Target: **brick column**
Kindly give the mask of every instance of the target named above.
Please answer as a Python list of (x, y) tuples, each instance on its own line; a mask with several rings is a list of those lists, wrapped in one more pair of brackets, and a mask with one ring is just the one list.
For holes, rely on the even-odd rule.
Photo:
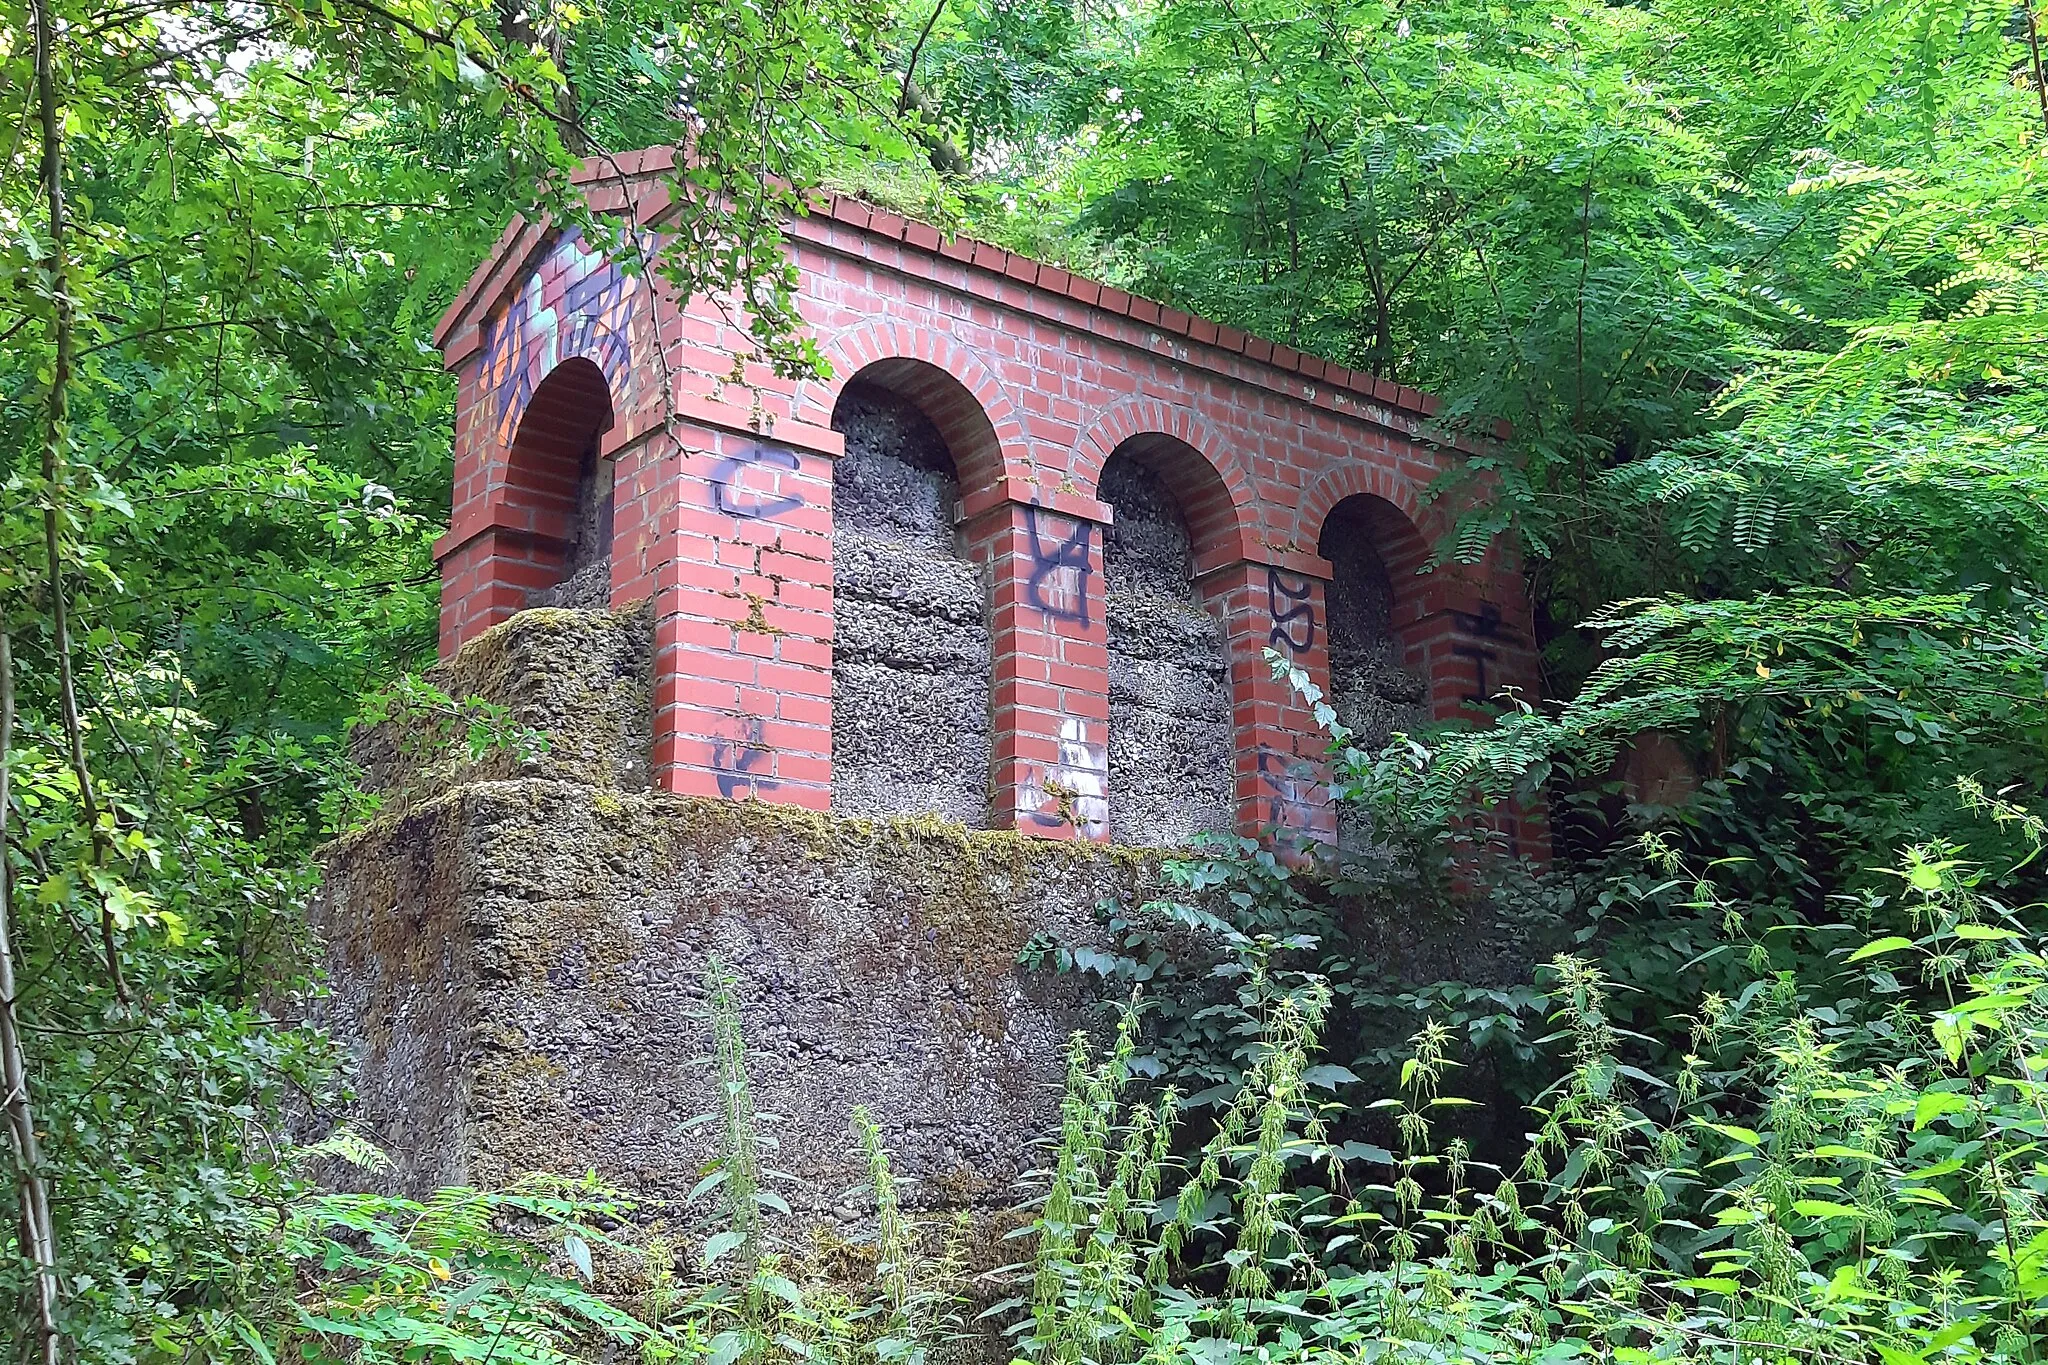
[(1330, 773), (1324, 754), (1327, 741), (1314, 717), (1284, 678), (1275, 678), (1264, 652), (1273, 648), (1306, 673), (1316, 686), (1328, 690), (1329, 674), (1325, 602), (1330, 569), (1326, 562), (1311, 556), (1291, 556), (1289, 565), (1236, 561), (1202, 571), (1198, 582), (1207, 607), (1225, 622), (1235, 726), (1235, 782), (1239, 831), (1250, 835), (1272, 828), (1302, 843), (1334, 843), (1336, 823), (1329, 787)]
[(461, 645), (526, 607), (531, 592), (557, 584), (561, 579), (562, 544), (567, 530), (547, 524), (538, 532), (532, 529), (533, 512), (499, 507), (485, 513), (498, 520), (478, 524), (473, 517), (442, 538), (435, 547), (442, 583), (439, 648), (441, 658), (450, 657)]
[(454, 442), (454, 477), (449, 531), (437, 541), (433, 551), (442, 581), (438, 654), (445, 660), (469, 640), (525, 607), (529, 590), (546, 587), (559, 579), (559, 539), (567, 533), (567, 518), (539, 516), (531, 505), (512, 507), (492, 494), (490, 460), (492, 453), (487, 406), (478, 364), (472, 361), (459, 369)]
[(615, 486), (613, 600), (619, 604), (652, 596), (655, 602), (654, 768), (658, 785), (678, 793), (829, 808), (831, 787), (832, 481), (833, 433), (806, 430), (804, 447), (742, 432), (679, 423), (621, 454)]
[[(1427, 676), (1432, 715), (1437, 721), (1464, 720), (1483, 725), (1495, 711), (1495, 696), (1512, 687), (1523, 700), (1533, 702), (1541, 697), (1541, 672), (1532, 616), (1519, 574), (1497, 553), (1477, 566), (1445, 565), (1423, 578), (1421, 589), (1396, 609), (1395, 631), (1403, 646), (1405, 666)], [(1548, 814), (1541, 801), (1496, 812), (1495, 824), (1507, 837), (1510, 851), (1544, 860), (1549, 856)]]
[(997, 488), (982, 498), (962, 501), (970, 554), (990, 572), (993, 652), (992, 709), (992, 812), (995, 824), (1043, 837), (1108, 840), (1108, 654), (1103, 577), (1103, 529), (1111, 515), (1105, 504), (1066, 495), (1048, 495), (1051, 506), (1017, 498), (1017, 489)]
[(615, 428), (609, 391), (595, 364), (576, 356), (538, 378), (530, 403), (518, 420), (512, 445), (499, 445), (501, 428), (483, 394), (477, 364), (463, 368), (458, 389), (454, 487), (450, 530), (435, 546), (443, 580), (440, 650), (444, 659), (469, 640), (526, 606), (532, 592), (562, 582), (585, 455), (606, 428)]

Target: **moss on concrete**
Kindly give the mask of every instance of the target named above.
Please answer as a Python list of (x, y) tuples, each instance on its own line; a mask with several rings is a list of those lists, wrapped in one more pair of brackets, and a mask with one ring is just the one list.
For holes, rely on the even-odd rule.
[(546, 737), (546, 752), (523, 759), (511, 753), (495, 753), (473, 762), (415, 718), (394, 718), (356, 733), (351, 746), (369, 789), (383, 797), (388, 808), (403, 809), (462, 785), (517, 776), (550, 777), (606, 788), (645, 789), (648, 785), (652, 722), (652, 611), (646, 604), (618, 613), (561, 608), (537, 608), (522, 612), (466, 643), (454, 657), (427, 671), (425, 679), (459, 701), (473, 696), (506, 708), (515, 723)]
[[(861, 1176), (847, 1113), (864, 1102), (881, 1122), (916, 1198), (932, 1206), (999, 1206), (1054, 1117), (1066, 1035), (1092, 1020), (1072, 983), (1026, 977), (1016, 957), (1034, 933), (1096, 938), (1096, 903), (1154, 895), (1156, 863), (1129, 851), (964, 828), (928, 818), (852, 819), (756, 802), (704, 800), (538, 777), (464, 783), (330, 846), (318, 921), (336, 949), (338, 1023), (362, 1048), (359, 1088), (373, 1126), (431, 1113), (446, 1120), (411, 1128), (441, 1148), (408, 1158), (406, 1170), (489, 1180), (532, 1169), (599, 1172), (657, 1198), (686, 1192), (708, 1152), (683, 1124), (716, 1103), (703, 1068), (702, 973), (714, 955), (740, 977), (761, 1108), (787, 1115), (778, 1165), (797, 1176), (799, 1213), (814, 1221), (844, 1217), (837, 1196)], [(435, 1037), (405, 1036), (404, 1018), (428, 1019)], [(390, 871), (411, 859), (427, 874), (394, 882)]]
[[(855, 818), (765, 803), (684, 798), (646, 787), (647, 616), (529, 611), (472, 642), (437, 677), (444, 689), (486, 694), (555, 738), (547, 758), (515, 773), (509, 759), (410, 770), (387, 752), (381, 773), (401, 796), (381, 819), (324, 850), (328, 875), (314, 914), (332, 964), (331, 1022), (357, 1045), (363, 1117), (398, 1157), (403, 1188), (498, 1181), (535, 1169), (575, 1175), (591, 1169), (658, 1202), (685, 1194), (710, 1152), (688, 1120), (716, 1109), (701, 1010), (707, 964), (716, 957), (738, 978), (760, 1109), (784, 1115), (777, 1166), (793, 1175), (794, 1226), (850, 1225), (866, 1215), (841, 1198), (863, 1175), (849, 1111), (862, 1103), (880, 1122), (914, 1204), (996, 1211), (1055, 1124), (1068, 1036), (1097, 1019), (1074, 979), (1024, 973), (1018, 952), (1039, 933), (1110, 949), (1095, 909), (1105, 900), (1129, 906), (1160, 894), (1158, 852), (963, 827), (934, 817)], [(1391, 907), (1380, 929), (1409, 946), (1445, 933)]]

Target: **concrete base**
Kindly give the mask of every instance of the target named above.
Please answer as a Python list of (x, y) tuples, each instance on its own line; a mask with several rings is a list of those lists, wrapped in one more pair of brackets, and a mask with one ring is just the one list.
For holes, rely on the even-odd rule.
[(701, 1176), (711, 1137), (684, 1124), (717, 1108), (703, 1011), (705, 965), (714, 954), (738, 976), (758, 1109), (782, 1115), (773, 1165), (794, 1178), (777, 1186), (806, 1224), (856, 1217), (841, 1195), (863, 1179), (849, 1112), (865, 1104), (881, 1124), (914, 1206), (1001, 1207), (1055, 1121), (1068, 1035), (1092, 1021), (1069, 985), (1017, 967), (1017, 951), (1039, 930), (1088, 938), (1099, 899), (1148, 894), (1153, 864), (1133, 852), (906, 820), (879, 822), (528, 777), (456, 786), (331, 847), (313, 923), (329, 944), (331, 1026), (356, 1044), (362, 1118), (399, 1164), (394, 1183), (414, 1194), (448, 1183), (496, 1183), (535, 1170), (600, 1176), (644, 1196), (680, 1200)]

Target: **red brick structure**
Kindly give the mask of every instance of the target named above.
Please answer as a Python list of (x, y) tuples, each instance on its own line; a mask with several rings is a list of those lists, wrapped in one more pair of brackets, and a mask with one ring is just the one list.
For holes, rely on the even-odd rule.
[[(655, 278), (624, 271), (544, 224), (515, 222), (442, 320), (435, 337), (460, 380), (452, 528), (436, 549), (443, 575), (441, 646), (445, 655), (564, 579), (602, 535), (612, 606), (653, 598), (656, 623), (655, 772), (669, 790), (828, 808), (833, 794), (834, 462), (846, 445), (832, 424), (839, 392), (855, 378), (914, 404), (940, 433), (957, 469), (959, 542), (984, 576), (993, 674), (989, 692), (989, 822), (1058, 837), (1105, 838), (1115, 793), (1104, 756), (1111, 710), (1103, 542), (1113, 511), (1096, 496), (1104, 464), (1121, 451), (1159, 479), (1185, 514), (1195, 588), (1227, 640), (1238, 826), (1280, 825), (1322, 837), (1335, 827), (1319, 783), (1313, 720), (1270, 673), (1263, 651), (1278, 647), (1320, 681), (1329, 674), (1324, 603), (1333, 568), (1316, 550), (1334, 508), (1362, 509), (1392, 586), (1391, 622), (1404, 664), (1427, 678), (1429, 711), (1446, 718), (1510, 685), (1533, 696), (1537, 680), (1529, 606), (1516, 565), (1499, 553), (1477, 568), (1418, 573), (1449, 512), (1424, 492), (1470, 445), (1431, 429), (1431, 397), (842, 197), (789, 225), (802, 314), (833, 369), (828, 380), (786, 381), (749, 361), (746, 332), (713, 300), (675, 300)], [(616, 159), (583, 179), (592, 206), (660, 233), (673, 153), (657, 149)], [(600, 466), (610, 474), (609, 531), (579, 508), (579, 491)]]

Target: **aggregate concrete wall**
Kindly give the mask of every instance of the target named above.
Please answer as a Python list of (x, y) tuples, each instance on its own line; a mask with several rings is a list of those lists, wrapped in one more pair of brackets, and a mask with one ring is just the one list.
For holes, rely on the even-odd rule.
[(388, 721), (358, 738), (358, 758), (391, 798), (382, 819), (325, 850), (326, 875), (312, 915), (334, 982), (325, 1022), (355, 1047), (360, 1116), (398, 1161), (393, 1183), (411, 1193), (450, 1183), (497, 1183), (530, 1171), (600, 1174), (654, 1203), (683, 1197), (700, 1176), (709, 1138), (683, 1125), (715, 1107), (703, 1010), (705, 970), (715, 956), (738, 978), (759, 1109), (786, 1116), (774, 1165), (796, 1179), (783, 1192), (804, 1224), (855, 1219), (838, 1201), (863, 1175), (848, 1121), (859, 1103), (880, 1121), (915, 1204), (1001, 1208), (1056, 1116), (1067, 1038), (1095, 1021), (1070, 980), (1025, 971), (1017, 955), (1035, 933), (1107, 948), (1093, 911), (1105, 898), (1131, 903), (1157, 893), (1156, 863), (1134, 850), (967, 829), (927, 818), (873, 820), (647, 790), (644, 682), (650, 650), (648, 615), (541, 609), (521, 613), (469, 643), (438, 674), (449, 691), (498, 701), (553, 740), (546, 753), (523, 763), (502, 755), (477, 764), (434, 759), (413, 721)]
[(357, 1088), (366, 1122), (399, 1158), (398, 1184), (417, 1193), (447, 1182), (500, 1182), (534, 1169), (575, 1175), (589, 1168), (651, 1200), (681, 1199), (700, 1176), (710, 1137), (684, 1124), (716, 1108), (703, 1011), (705, 964), (715, 955), (738, 977), (758, 1108), (784, 1116), (774, 1166), (795, 1178), (781, 1190), (805, 1223), (853, 1217), (838, 1203), (862, 1176), (849, 1125), (852, 1106), (864, 1103), (880, 1122), (917, 1205), (1002, 1207), (1056, 1114), (1066, 1037), (1088, 1021), (1068, 985), (1030, 976), (1015, 964), (1019, 949), (1039, 930), (1088, 935), (1097, 900), (1139, 894), (1150, 867), (1128, 852), (908, 821), (868, 822), (765, 805), (595, 789), (545, 778), (464, 785), (332, 847), (314, 922), (327, 941), (335, 985), (330, 1023), (359, 1045)]
[[(1354, 731), (1353, 743), (1363, 748), (1377, 748), (1398, 732), (1411, 732), (1431, 722), (1427, 678), (1404, 665), (1403, 648), (1391, 625), (1396, 593), (1388, 570), (1375, 548), (1362, 502), (1340, 503), (1328, 519), (1318, 550), (1333, 566), (1327, 593), (1330, 702), (1340, 721)], [(1365, 820), (1359, 811), (1345, 806), (1337, 812), (1339, 847), (1352, 848), (1370, 839)]]
[[(971, 829), (924, 817), (880, 819), (666, 793), (647, 784), (650, 616), (536, 608), (476, 637), (436, 673), (446, 690), (499, 702), (551, 740), (545, 753), (472, 762), (437, 757), (417, 718), (388, 720), (357, 739), (357, 756), (389, 800), (379, 821), (324, 850), (326, 876), (310, 917), (325, 946), (332, 988), (314, 1014), (354, 1048), (360, 1119), (398, 1163), (389, 1183), (416, 1195), (445, 1184), (497, 1184), (531, 1171), (598, 1174), (640, 1198), (650, 1217), (666, 1218), (700, 1177), (711, 1137), (687, 1124), (716, 1106), (703, 1010), (705, 970), (715, 956), (737, 977), (758, 1108), (784, 1116), (773, 1166), (789, 1173), (794, 1236), (819, 1223), (854, 1227), (867, 1213), (843, 1197), (863, 1175), (848, 1123), (857, 1103), (878, 1118), (913, 1206), (994, 1212), (1011, 1207), (1017, 1181), (1057, 1123), (1067, 1038), (1102, 1021), (1073, 980), (1019, 967), (1018, 954), (1038, 934), (1108, 952), (1097, 906), (1134, 907), (1163, 893), (1156, 855), (1132, 848)], [(1479, 907), (1423, 911), (1392, 890), (1367, 897), (1356, 910), (1367, 949), (1412, 979), (1520, 980), (1532, 955), (1525, 930)], [(1002, 1224), (977, 1218), (978, 1241)]]
[(585, 456), (578, 483), (576, 513), (565, 555), (563, 582), (530, 592), (529, 605), (539, 607), (560, 607), (602, 610), (610, 605), (611, 555), (613, 528), (615, 460), (598, 458), (595, 445)]
[(989, 824), (991, 642), (986, 583), (982, 572), (960, 552), (954, 518), (959, 492), (953, 461), (939, 432), (915, 405), (872, 384), (847, 387), (834, 412), (834, 427), (846, 437), (845, 453), (833, 464), (833, 580), (835, 617), (832, 663), (832, 810), (858, 815), (934, 815), (975, 828)]
[(1342, 721), (1356, 732), (1361, 743), (1377, 746), (1397, 732), (1429, 724), (1428, 680), (1405, 666), (1402, 648), (1390, 625), (1394, 596), (1390, 575), (1358, 513), (1348, 504), (1335, 511), (1319, 548), (1334, 568), (1328, 590), (1328, 623), (1332, 704)]
[(382, 796), (387, 810), (399, 809), (469, 782), (520, 776), (564, 779), (602, 788), (641, 790), (651, 785), (653, 613), (644, 605), (622, 613), (556, 608), (530, 609), (482, 634), (454, 657), (427, 671), (425, 679), (456, 700), (478, 696), (506, 708), (515, 724), (546, 738), (545, 749), (528, 757), (501, 751), (471, 763), (461, 748), (430, 732), (432, 717), (402, 716), (356, 733), (351, 742), (352, 757), (363, 770), (365, 789)]
[(1234, 734), (1227, 647), (1222, 624), (1202, 608), (1194, 585), (1190, 534), (1181, 510), (1159, 477), (1128, 455), (1112, 455), (1101, 475), (1100, 496), (1114, 510), (1104, 547), (1109, 660), (1109, 744), (1110, 836), (1115, 843), (1162, 846), (1184, 844), (1196, 833), (1230, 831), (1236, 818), (1233, 779)]

